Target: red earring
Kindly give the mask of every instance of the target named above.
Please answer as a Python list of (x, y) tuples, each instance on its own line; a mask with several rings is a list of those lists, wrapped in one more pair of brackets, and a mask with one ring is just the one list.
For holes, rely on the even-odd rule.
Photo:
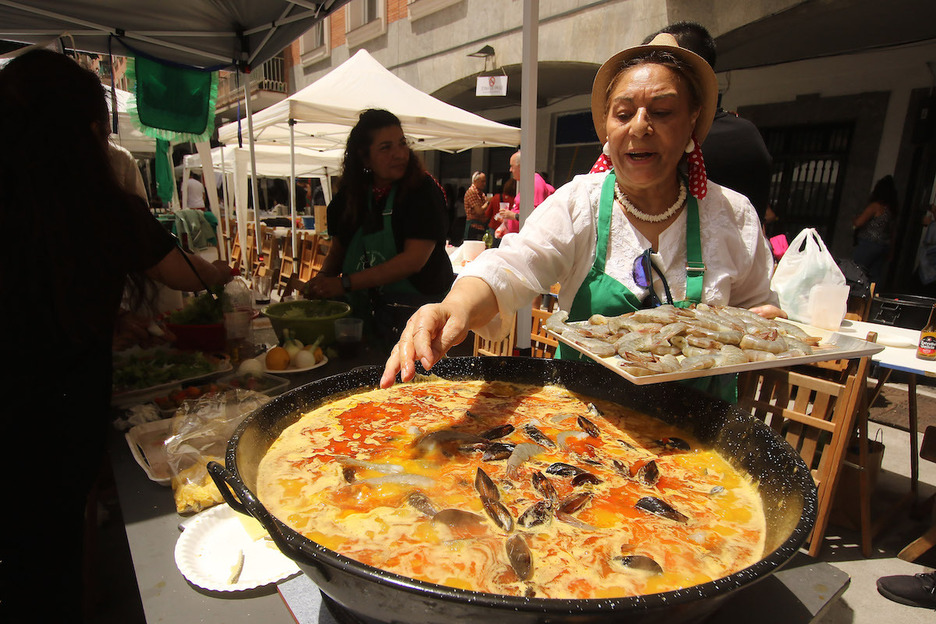
[(698, 199), (705, 198), (707, 191), (707, 178), (704, 161), (700, 145), (694, 136), (690, 138), (693, 146), (691, 151), (688, 156), (689, 190), (692, 195)]

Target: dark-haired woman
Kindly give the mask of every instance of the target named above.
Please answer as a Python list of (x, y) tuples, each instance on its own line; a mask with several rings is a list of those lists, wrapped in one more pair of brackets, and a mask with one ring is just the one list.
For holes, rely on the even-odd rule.
[[(7, 498), (4, 529), (0, 533), (0, 622), (81, 622), (82, 552), (85, 502), (103, 461), (112, 387), (112, 338), (125, 285), (133, 301), (142, 303), (154, 280), (179, 290), (195, 291), (230, 280), (230, 272), (184, 252), (156, 220), (141, 199), (123, 189), (115, 174), (108, 147), (108, 114), (101, 80), (65, 55), (37, 49), (11, 60), (0, 72), (0, 230), (7, 234), (0, 250), (0, 322), (5, 329), (4, 347), (17, 361), (3, 376), (5, 452), (0, 453), (2, 473), (8, 476), (4, 493)], [(56, 588), (51, 600), (36, 600), (36, 581), (55, 569)], [(54, 170), (55, 184), (69, 193), (45, 193), (50, 184), (49, 153), (52, 145), (59, 166)]]
[(450, 289), (454, 275), (445, 247), (448, 225), (444, 196), (441, 187), (425, 170), (420, 160), (410, 148), (398, 118), (386, 110), (370, 109), (363, 112), (349, 136), (345, 152), (340, 188), (328, 208), (329, 233), (334, 238), (322, 269), (302, 290), (306, 297), (332, 299), (346, 297), (351, 303), (353, 316), (364, 319), (371, 333), (385, 339), (388, 347), (396, 341), (410, 315), (423, 304), (440, 301)]
[(883, 276), (883, 269), (890, 253), (893, 234), (893, 225), (898, 205), (898, 193), (893, 176), (887, 175), (879, 180), (875, 185), (864, 210), (853, 221), (855, 244), (853, 260), (866, 271), (872, 282), (879, 282)]

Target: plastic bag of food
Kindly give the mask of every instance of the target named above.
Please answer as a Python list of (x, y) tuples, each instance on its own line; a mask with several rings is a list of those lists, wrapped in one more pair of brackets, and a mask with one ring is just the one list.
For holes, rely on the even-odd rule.
[(228, 442), (236, 428), (247, 415), (271, 399), (267, 396), (253, 391), (237, 389), (219, 393), (211, 393), (193, 401), (185, 401), (173, 417), (170, 436), (166, 441), (165, 446), (171, 476), (171, 483), (178, 514), (196, 513), (224, 501), (207, 470), (207, 464), (211, 461), (224, 462), (224, 455)]
[(771, 281), (771, 289), (778, 294), (780, 306), (794, 320), (808, 323), (812, 320), (809, 305), (810, 293), (813, 287), (820, 284), (845, 285), (845, 277), (817, 231), (811, 227), (801, 231), (793, 240), (777, 265)]

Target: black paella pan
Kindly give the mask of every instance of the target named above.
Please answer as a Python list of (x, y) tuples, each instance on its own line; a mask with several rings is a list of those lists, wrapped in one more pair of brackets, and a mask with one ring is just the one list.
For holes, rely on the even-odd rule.
[(417, 624), (464, 622), (549, 623), (677, 623), (701, 621), (713, 613), (732, 592), (768, 576), (789, 561), (808, 538), (816, 517), (816, 489), (809, 471), (797, 452), (762, 422), (728, 404), (676, 384), (633, 386), (612, 372), (591, 363), (533, 358), (462, 357), (442, 359), (431, 372), (445, 379), (478, 379), (542, 385), (553, 384), (639, 410), (681, 428), (717, 450), (735, 466), (751, 475), (757, 484), (768, 522), (764, 557), (758, 562), (727, 577), (685, 589), (635, 597), (577, 600), (517, 597), (468, 591), (415, 580), (368, 566), (323, 547), (292, 530), (271, 515), (254, 495), (259, 462), (280, 433), (307, 411), (349, 391), (376, 388), (382, 369), (378, 367), (358, 369), (314, 382), (278, 396), (247, 417), (229, 440), (224, 467), (214, 462), (208, 468), (228, 503), (240, 512), (252, 515), (265, 527), (281, 551), (294, 560), (328, 598), (352, 613), (371, 620)]

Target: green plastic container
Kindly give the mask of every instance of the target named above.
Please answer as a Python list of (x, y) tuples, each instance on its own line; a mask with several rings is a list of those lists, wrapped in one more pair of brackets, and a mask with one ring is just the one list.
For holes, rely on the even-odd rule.
[(321, 345), (329, 345), (335, 342), (334, 320), (350, 315), (350, 307), (346, 302), (327, 300), (299, 300), (271, 304), (262, 308), (261, 312), (268, 317), (279, 341), (282, 343), (284, 339), (284, 330), (289, 330), (289, 336), (297, 339), (304, 344), (311, 344), (322, 336)]

